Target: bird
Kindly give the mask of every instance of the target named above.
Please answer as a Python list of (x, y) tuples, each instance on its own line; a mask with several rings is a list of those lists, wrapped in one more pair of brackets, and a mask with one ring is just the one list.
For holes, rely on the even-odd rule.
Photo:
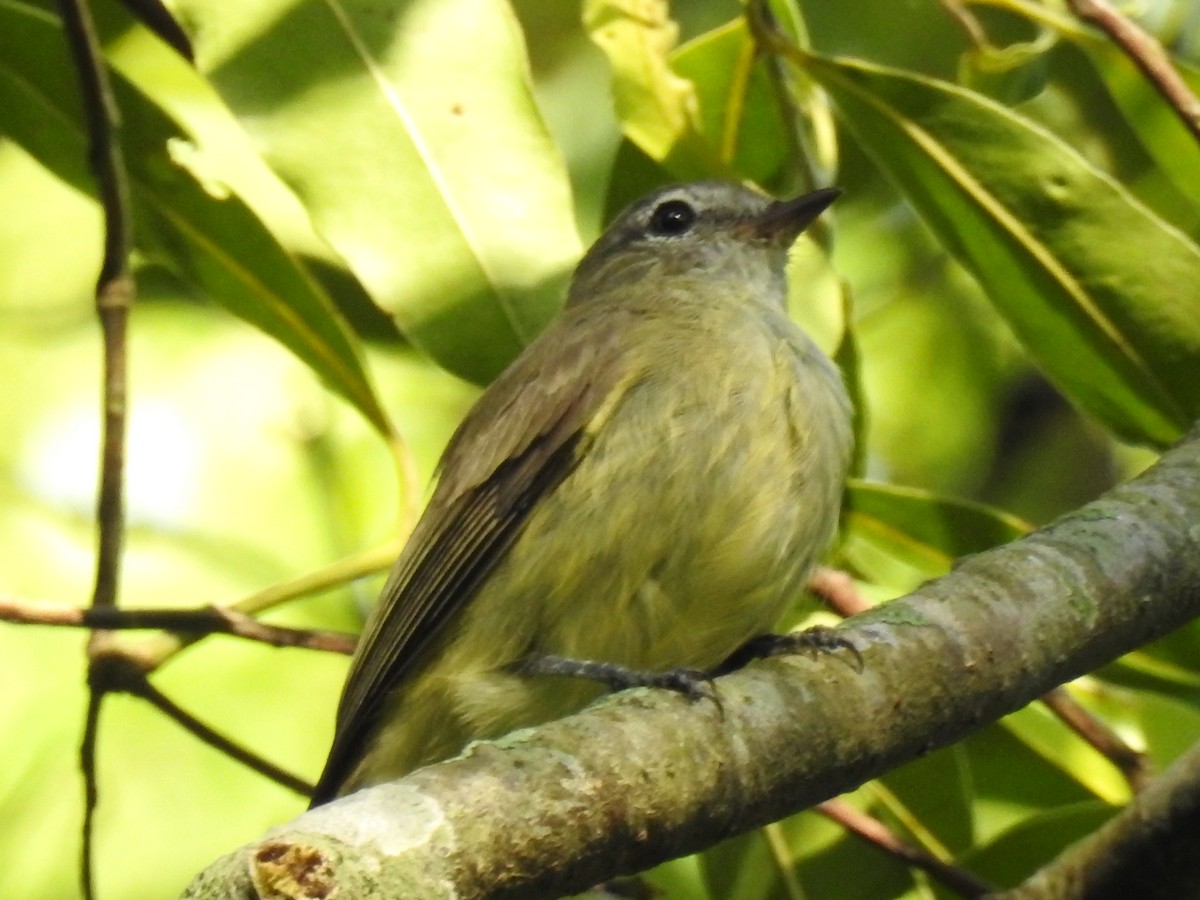
[[(573, 273), (563, 310), (482, 394), (451, 437), (438, 466), (431, 495), (364, 628), (339, 703), (331, 751), (312, 796), (313, 806), (458, 754), (468, 743), (571, 714), (608, 689), (637, 685), (668, 687), (695, 696), (703, 679), (747, 657), (774, 652), (760, 644), (796, 597), (835, 533), (852, 446), (852, 409), (838, 369), (787, 313), (786, 265), (791, 244), (841, 193), (832, 187), (780, 202), (739, 184), (706, 180), (661, 188), (627, 208), (589, 249)], [(839, 644), (814, 632), (811, 645)]]

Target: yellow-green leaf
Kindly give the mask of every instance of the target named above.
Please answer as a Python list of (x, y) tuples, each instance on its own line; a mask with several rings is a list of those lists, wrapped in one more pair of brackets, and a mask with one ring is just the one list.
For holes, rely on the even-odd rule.
[(193, 41), (197, 62), (255, 140), (267, 162), (301, 199), (318, 231), (338, 252), (378, 304), (394, 316), (407, 337), (445, 366), (476, 381), (488, 381), (534, 336), (559, 307), (567, 274), (581, 252), (566, 170), (532, 99), (522, 36), (509, 6), (500, 0), (405, 0), (380, 5), (369, 0), (309, 0), (232, 4), (211, 0), (176, 0), (174, 4)]
[(805, 69), (831, 93), (845, 123), (933, 229), (945, 247), (976, 275), (994, 304), (1049, 376), (1077, 403), (1126, 439), (1164, 446), (1180, 435), (1200, 413), (1200, 248), (1138, 201), (1129, 191), (1044, 128), (981, 95), (941, 81), (857, 61), (803, 55)]

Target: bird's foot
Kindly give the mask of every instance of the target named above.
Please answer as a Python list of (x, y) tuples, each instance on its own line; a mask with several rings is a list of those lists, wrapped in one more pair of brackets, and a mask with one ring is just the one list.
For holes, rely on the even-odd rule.
[(846, 661), (857, 672), (862, 672), (864, 665), (863, 658), (858, 648), (846, 637), (833, 628), (824, 626), (815, 626), (804, 630), (780, 634), (769, 633), (756, 636), (745, 642), (710, 673), (710, 677), (717, 677), (739, 669), (754, 659), (765, 658), (778, 655), (802, 653), (815, 658), (818, 654), (847, 650), (853, 661)]
[(710, 699), (720, 705), (709, 673), (694, 669), (680, 668), (663, 671), (640, 670), (615, 663), (576, 659), (548, 654), (529, 654), (508, 668), (511, 672), (524, 675), (549, 675), (582, 678), (600, 682), (615, 691), (636, 687), (649, 687), (666, 689), (682, 694), (691, 700)]

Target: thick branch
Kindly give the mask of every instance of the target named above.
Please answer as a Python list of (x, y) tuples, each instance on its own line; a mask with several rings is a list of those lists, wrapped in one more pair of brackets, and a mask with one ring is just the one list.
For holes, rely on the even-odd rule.
[(848, 621), (843, 630), (862, 651), (866, 668), (859, 674), (838, 657), (774, 659), (718, 680), (722, 706), (657, 691), (631, 691), (541, 728), (470, 746), (463, 756), (307, 813), (261, 842), (236, 851), (199, 876), (187, 893), (190, 898), (253, 896), (250, 879), (279, 888), (291, 878), (307, 879), (308, 896), (335, 885), (347, 897), (554, 897), (694, 851), (827, 799), (934, 749), (946, 746), (1068, 681), (1180, 626), (1200, 611), (1200, 430), (1145, 474), (1021, 541), (966, 559), (957, 570), (908, 596)]

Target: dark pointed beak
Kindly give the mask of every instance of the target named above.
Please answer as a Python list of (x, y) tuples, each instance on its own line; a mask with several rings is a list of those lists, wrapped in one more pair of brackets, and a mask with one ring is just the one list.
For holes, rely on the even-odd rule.
[(761, 214), (755, 219), (755, 230), (760, 237), (789, 245), (826, 209), (841, 195), (842, 191), (838, 188), (824, 188), (790, 200), (774, 202)]

